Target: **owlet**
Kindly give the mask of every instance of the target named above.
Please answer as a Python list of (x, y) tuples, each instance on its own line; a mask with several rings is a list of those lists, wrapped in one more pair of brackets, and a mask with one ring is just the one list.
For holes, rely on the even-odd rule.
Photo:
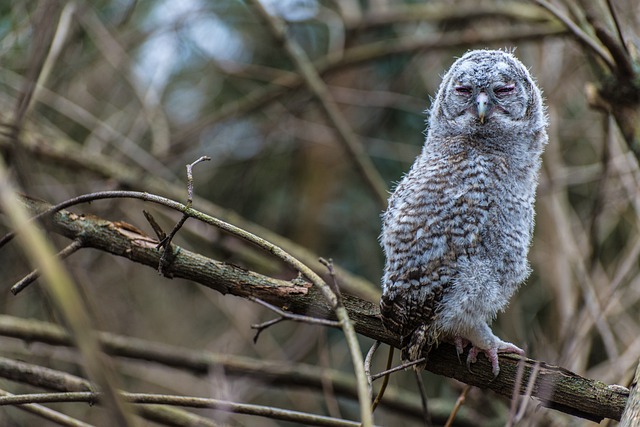
[(527, 257), (534, 225), (534, 202), (541, 154), (547, 141), (547, 121), (541, 93), (525, 66), (509, 52), (497, 50), (473, 50), (460, 57), (445, 75), (429, 113), (427, 138), (421, 153), (393, 192), (383, 217), (381, 241), (387, 259), (382, 284), (381, 315), (386, 328), (402, 337), (402, 356), (404, 361), (418, 360), (442, 339), (454, 343), (459, 355), (467, 344), (472, 344), (467, 361), (468, 367), (482, 351), (491, 362), (494, 376), (499, 374), (498, 353), (524, 353), (519, 347), (497, 338), (488, 325), (507, 304), (518, 287), (530, 273)]

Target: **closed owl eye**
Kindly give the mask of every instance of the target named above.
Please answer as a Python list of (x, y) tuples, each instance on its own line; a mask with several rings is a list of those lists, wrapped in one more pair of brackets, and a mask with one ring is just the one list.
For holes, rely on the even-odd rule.
[(455, 87), (455, 92), (460, 95), (468, 95), (472, 93), (472, 88), (468, 86), (460, 85), (459, 85)]
[(499, 96), (503, 96), (508, 94), (514, 92), (515, 88), (515, 84), (507, 84), (509, 85), (500, 86), (494, 89), (494, 93)]

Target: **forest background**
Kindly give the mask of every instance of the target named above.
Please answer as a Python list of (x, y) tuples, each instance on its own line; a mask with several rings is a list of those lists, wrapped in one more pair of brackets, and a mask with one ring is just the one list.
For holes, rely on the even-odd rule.
[[(19, 222), (10, 209), (9, 185), (24, 195), (54, 204), (88, 193), (122, 190), (148, 192), (186, 204), (188, 193), (186, 166), (207, 155), (212, 160), (193, 165), (193, 207), (278, 245), (324, 278), (331, 288), (334, 281), (320, 257), (333, 260), (336, 280), (350, 314), (369, 310), (373, 320), (384, 259), (378, 241), (381, 213), (388, 193), (417, 156), (424, 141), (426, 113), (442, 75), (455, 59), (471, 48), (509, 48), (529, 67), (544, 92), (550, 121), (550, 142), (544, 155), (537, 201), (536, 235), (529, 257), (534, 272), (495, 324), (494, 331), (507, 340), (527, 349), (527, 356), (607, 384), (630, 385), (640, 354), (640, 5), (636, 1), (4, 1), (0, 6), (0, 147), (5, 164), (0, 174), (2, 234), (10, 232)], [(80, 233), (63, 262), (77, 300), (48, 284), (44, 259), (18, 238), (0, 247), (0, 389), (14, 394), (56, 391), (87, 391), (86, 377), (106, 388), (117, 386), (130, 392), (200, 397), (358, 421), (362, 405), (358, 405), (352, 354), (341, 329), (287, 320), (262, 330), (256, 343), (253, 325), (279, 317), (226, 275), (211, 284), (163, 276), (133, 260), (138, 254), (88, 248)], [(443, 425), (460, 394), (467, 398), (453, 425), (594, 425), (589, 420), (537, 406), (531, 397), (510, 399), (428, 371), (423, 375), (433, 424)], [(189, 218), (172, 241), (181, 248), (221, 262), (238, 275), (241, 286), (253, 272), (300, 286), (299, 270), (235, 234)], [(74, 206), (70, 210), (88, 220), (126, 231), (155, 250), (155, 233), (142, 211), (148, 211), (166, 234), (180, 218), (180, 212), (125, 196)], [(172, 424), (150, 405), (140, 413), (147, 421), (129, 417), (125, 407), (120, 423), (187, 425), (304, 425), (310, 421), (255, 416), (221, 404), (216, 409), (192, 409)], [(387, 397), (374, 416), (377, 425), (423, 425), (420, 397), (411, 371), (392, 374)], [(47, 406), (77, 421), (107, 426), (124, 403), (104, 397), (105, 405), (56, 403)], [(58, 388), (26, 379), (25, 368), (50, 368), (78, 387)], [(39, 419), (23, 407), (0, 408), (0, 425), (31, 425)], [(46, 221), (47, 239), (58, 251), (69, 245), (72, 232)], [(355, 319), (362, 354), (384, 332), (363, 333), (362, 319)], [(10, 292), (34, 267), (40, 267), (45, 278)], [(91, 346), (93, 329), (110, 333), (100, 338), (108, 357), (97, 356)], [(384, 370), (386, 345), (373, 358), (372, 371)], [(26, 203), (32, 214), (46, 208), (36, 201)], [(371, 304), (351, 307), (349, 301), (369, 301)], [(309, 305), (323, 306), (323, 293)], [(295, 302), (277, 304), (281, 308), (297, 307)], [(72, 347), (64, 327), (81, 351)], [(164, 276), (173, 275), (170, 259)]]

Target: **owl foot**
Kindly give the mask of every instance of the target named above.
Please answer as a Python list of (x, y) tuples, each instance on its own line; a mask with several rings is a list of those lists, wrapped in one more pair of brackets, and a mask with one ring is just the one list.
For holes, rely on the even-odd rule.
[(459, 363), (462, 363), (460, 356), (463, 354), (464, 350), (465, 347), (469, 344), (468, 340), (460, 336), (455, 336), (454, 341), (454, 343), (456, 350)]
[(491, 363), (492, 367), (492, 372), (495, 380), (500, 371), (498, 356), (499, 353), (511, 353), (523, 356), (524, 352), (523, 350), (511, 343), (500, 341), (488, 349), (484, 349), (474, 346), (471, 349), (467, 358), (467, 368), (471, 373), (471, 364), (477, 362), (477, 356), (480, 352), (484, 353)]

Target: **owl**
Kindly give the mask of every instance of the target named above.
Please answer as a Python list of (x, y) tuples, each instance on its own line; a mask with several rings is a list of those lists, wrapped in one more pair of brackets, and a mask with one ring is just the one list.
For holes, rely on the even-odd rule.
[(473, 50), (460, 57), (444, 76), (429, 113), (427, 136), (421, 153), (391, 195), (383, 220), (381, 243), (387, 259), (382, 280), (381, 317), (386, 328), (402, 337), (402, 357), (404, 361), (414, 361), (427, 354), (432, 347), (444, 340), (455, 344), (459, 356), (470, 343), (467, 366), (475, 362), (479, 353), (484, 353), (491, 363), (494, 376), (499, 374), (498, 353), (524, 354), (520, 348), (495, 336), (489, 326), (499, 311), (505, 308), (513, 294), (530, 273), (527, 257), (534, 226), (534, 202), (542, 151), (547, 141), (547, 120), (541, 93), (526, 67), (510, 52), (498, 50)]

